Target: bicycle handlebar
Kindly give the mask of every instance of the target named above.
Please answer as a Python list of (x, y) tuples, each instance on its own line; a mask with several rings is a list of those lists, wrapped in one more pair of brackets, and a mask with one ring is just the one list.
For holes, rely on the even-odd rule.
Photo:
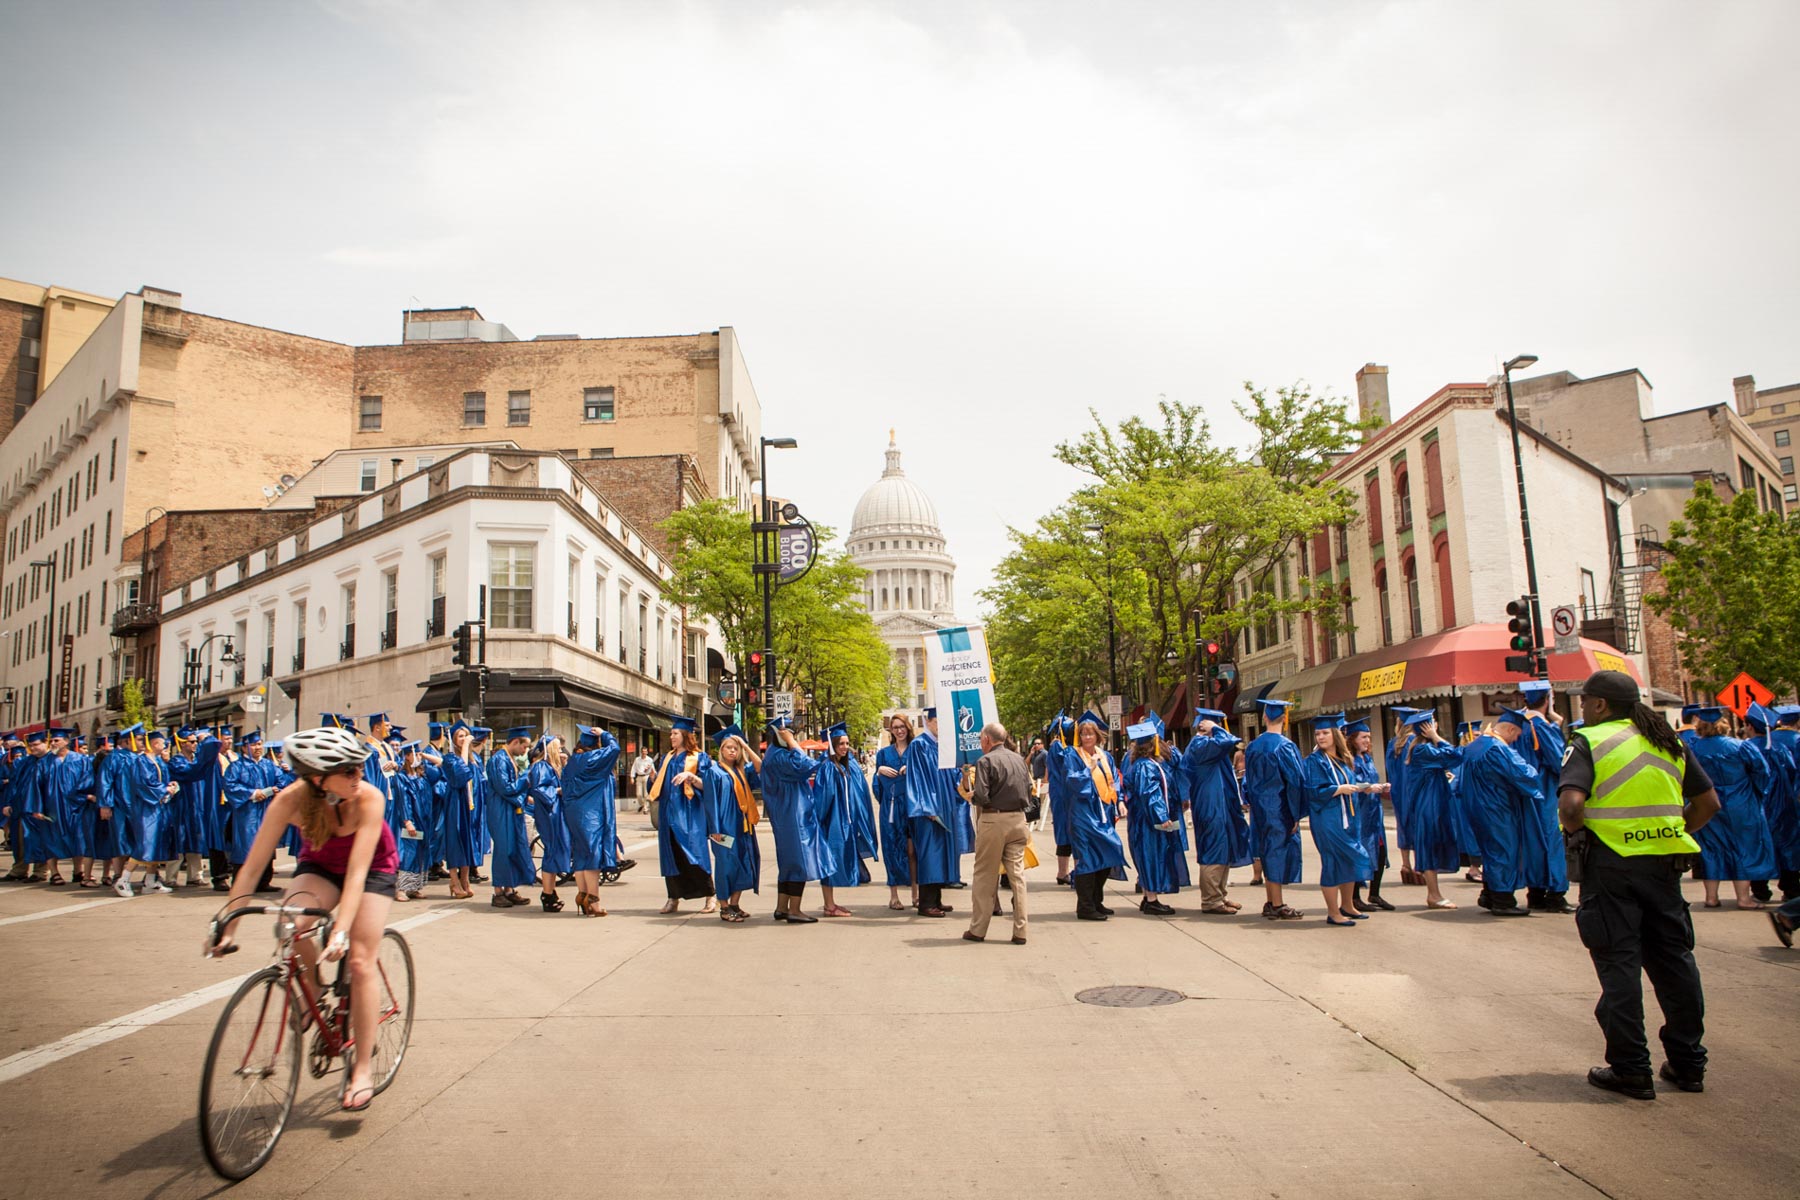
[[(215, 916), (210, 924), (211, 944), (216, 949), (221, 938), (234, 922), (247, 915), (268, 915), (321, 918), (320, 924), (311, 932), (317, 932), (323, 941), (328, 942), (333, 920), (333, 910), (291, 905), (247, 905), (232, 910), (222, 918)], [(240, 947), (234, 944), (215, 951), (220, 955), (235, 953)]]

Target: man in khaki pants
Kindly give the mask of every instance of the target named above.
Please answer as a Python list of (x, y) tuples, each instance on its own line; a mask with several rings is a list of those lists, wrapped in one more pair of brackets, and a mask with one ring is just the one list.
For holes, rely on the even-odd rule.
[(998, 876), (1003, 862), (1010, 883), (1013, 911), (1012, 943), (1026, 944), (1027, 916), (1023, 855), (1030, 836), (1025, 816), (1031, 794), (1028, 768), (1018, 753), (1006, 746), (1007, 732), (998, 722), (988, 724), (979, 735), (983, 755), (958, 790), (977, 809), (971, 926), (962, 936), (965, 940), (983, 942), (997, 903)]

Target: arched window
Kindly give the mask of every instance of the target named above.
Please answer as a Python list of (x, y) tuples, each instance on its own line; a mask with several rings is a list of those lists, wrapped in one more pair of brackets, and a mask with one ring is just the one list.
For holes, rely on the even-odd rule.
[(1385, 646), (1393, 643), (1391, 611), (1385, 567), (1378, 565), (1374, 574), (1374, 586), (1378, 601), (1380, 621), (1381, 644)]
[(1422, 616), (1416, 556), (1409, 552), (1402, 561), (1402, 572), (1409, 623), (1409, 637), (1419, 637), (1422, 632)]
[(1440, 441), (1435, 438), (1425, 445), (1424, 455), (1427, 489), (1428, 517), (1435, 517), (1445, 512), (1446, 507), (1444, 483), (1442, 473)]
[(1379, 487), (1379, 478), (1377, 474), (1367, 480), (1365, 488), (1365, 508), (1368, 524), (1370, 545), (1380, 544), (1383, 539), (1383, 509)]
[(1397, 531), (1403, 531), (1411, 528), (1413, 523), (1409, 475), (1405, 466), (1396, 469), (1394, 486), (1395, 496), (1396, 527)]
[(1440, 605), (1440, 613), (1443, 627), (1447, 629), (1456, 626), (1455, 607), (1451, 561), (1447, 535), (1440, 534), (1434, 542), (1434, 562)]

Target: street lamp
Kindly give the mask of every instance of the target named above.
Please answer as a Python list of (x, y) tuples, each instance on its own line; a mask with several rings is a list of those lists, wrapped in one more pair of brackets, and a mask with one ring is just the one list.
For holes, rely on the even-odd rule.
[(798, 441), (791, 437), (776, 438), (760, 437), (759, 457), (762, 495), (761, 520), (755, 523), (758, 571), (762, 576), (764, 691), (770, 697), (764, 704), (765, 714), (772, 712), (772, 695), (777, 685), (777, 674), (772, 643), (772, 606), (778, 557), (777, 527), (769, 493), (767, 462), (767, 449), (796, 449)]
[(1531, 658), (1532, 676), (1541, 679), (1548, 679), (1547, 658), (1543, 652), (1544, 642), (1538, 583), (1529, 517), (1518, 420), (1511, 381), (1511, 372), (1532, 366), (1540, 360), (1535, 355), (1521, 354), (1507, 361), (1503, 367), (1503, 379), (1512, 443), (1529, 598), (1533, 646)]
[(45, 620), (46, 674), (43, 709), (43, 722), (46, 733), (50, 730), (52, 710), (52, 695), (56, 657), (52, 650), (56, 644), (54, 635), (56, 610), (55, 595), (57, 556), (53, 551), (47, 560), (35, 560), (30, 562), (34, 583), (39, 569), (48, 570), (48, 609)]

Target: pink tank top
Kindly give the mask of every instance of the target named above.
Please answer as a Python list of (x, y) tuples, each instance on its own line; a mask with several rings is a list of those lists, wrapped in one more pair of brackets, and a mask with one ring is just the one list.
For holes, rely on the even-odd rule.
[[(312, 863), (340, 876), (347, 872), (348, 861), (354, 841), (354, 834), (330, 837), (323, 845), (316, 847), (303, 841), (298, 861)], [(370, 875), (381, 873), (390, 874), (397, 873), (398, 864), (397, 847), (392, 830), (384, 821), (380, 828), (380, 839), (369, 868)]]

